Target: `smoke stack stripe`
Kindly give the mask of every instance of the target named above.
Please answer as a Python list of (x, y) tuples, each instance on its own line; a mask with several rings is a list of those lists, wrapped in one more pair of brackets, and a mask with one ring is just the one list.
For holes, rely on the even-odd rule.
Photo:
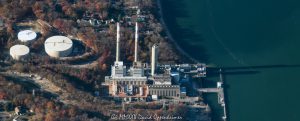
[(138, 62), (137, 61), (138, 56), (137, 58), (138, 54), (138, 24), (136, 21), (135, 32), (135, 53), (134, 58), (135, 56), (134, 61), (134, 62)]
[(152, 51), (151, 64), (151, 75), (154, 76), (155, 75), (155, 71), (157, 67), (158, 52), (158, 47), (155, 43), (152, 47)]
[(117, 41), (116, 46), (116, 62), (120, 61), (119, 60), (119, 51), (120, 53), (119, 47), (119, 43), (120, 39), (119, 41), (120, 37), (120, 34), (119, 36), (120, 33), (119, 34), (120, 31), (119, 23), (117, 23), (117, 39), (116, 43)]

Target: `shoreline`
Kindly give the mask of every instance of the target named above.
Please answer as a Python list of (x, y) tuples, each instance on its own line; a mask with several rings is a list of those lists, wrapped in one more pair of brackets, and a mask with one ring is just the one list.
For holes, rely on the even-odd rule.
[(180, 47), (176, 41), (173, 37), (169, 30), (169, 29), (166, 24), (164, 20), (164, 15), (162, 11), (161, 1), (160, 0), (156, 0), (157, 5), (158, 9), (158, 14), (160, 15), (159, 20), (167, 36), (168, 40), (171, 40), (169, 41), (173, 43), (172, 44), (175, 48), (175, 49), (181, 53), (179, 54), (185, 57), (189, 60), (195, 63), (201, 63), (196, 59), (194, 58)]
[[(182, 56), (186, 58), (194, 63), (200, 63), (200, 61), (198, 61), (198, 60), (194, 58), (180, 47), (176, 41), (173, 37), (166, 24), (164, 20), (165, 20), (164, 17), (164, 15), (162, 11), (161, 0), (156, 0), (158, 9), (158, 14), (160, 15), (159, 20), (162, 25), (163, 29), (164, 27), (164, 31), (165, 31), (168, 38), (168, 41), (169, 39), (171, 43), (172, 41), (172, 46), (174, 46), (177, 52), (178, 50), (180, 54), (178, 55), (181, 56)], [(211, 119), (213, 117), (210, 117), (210, 121)]]

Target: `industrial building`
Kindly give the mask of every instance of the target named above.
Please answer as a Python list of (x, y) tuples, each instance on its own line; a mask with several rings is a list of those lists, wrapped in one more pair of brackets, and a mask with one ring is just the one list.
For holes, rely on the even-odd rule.
[[(105, 78), (105, 82), (102, 84), (109, 87), (109, 95), (116, 97), (125, 97), (129, 96), (140, 97), (145, 97), (149, 94), (147, 93), (148, 88), (146, 84), (147, 82), (147, 78), (144, 74), (144, 67), (142, 63), (137, 60), (138, 51), (137, 47), (138, 39), (138, 27), (136, 22), (135, 42), (135, 57), (133, 65), (130, 69), (127, 69), (125, 65), (124, 66), (123, 61), (120, 61), (120, 49), (119, 45), (120, 39), (120, 27), (118, 22), (117, 25), (117, 31), (116, 50), (116, 59), (114, 63), (115, 64), (111, 66), (111, 76), (106, 76)], [(129, 72), (131, 73), (126, 73)]]
[(19, 32), (17, 38), (18, 36), (18, 40), (20, 40), (20, 41), (25, 43), (29, 43), (35, 40), (36, 40), (37, 36), (36, 32), (35, 32), (31, 30), (24, 30)]
[(151, 95), (155, 95), (163, 97), (179, 97), (180, 95), (180, 86), (178, 85), (149, 85), (149, 94)]
[(22, 60), (26, 58), (29, 54), (30, 50), (27, 46), (23, 45), (15, 45), (10, 48), (10, 53), (11, 57), (15, 60)]
[(53, 36), (49, 38), (45, 41), (45, 43), (44, 44), (46, 53), (51, 57), (57, 58), (62, 57), (68, 56), (72, 52), (73, 44), (72, 40), (67, 37), (63, 36)]
[(171, 76), (168, 74), (157, 74), (150, 77), (149, 76), (149, 80), (152, 81), (152, 85), (149, 85), (149, 94), (152, 95), (156, 95), (160, 97), (179, 97), (180, 95), (180, 86), (175, 84), (172, 84)]
[(120, 57), (120, 49), (119, 45), (120, 39), (120, 26), (118, 22), (117, 25), (116, 49), (116, 59), (114, 63), (111, 67), (111, 76), (105, 76), (105, 82), (101, 85), (108, 86), (108, 94), (113, 97), (136, 97), (145, 98), (150, 95), (153, 95), (157, 97), (163, 97), (161, 96), (172, 97), (180, 97), (180, 85), (172, 85), (171, 78), (171, 74), (156, 74), (157, 67), (158, 53), (158, 47), (155, 43), (152, 48), (151, 65), (151, 73), (147, 74), (145, 73), (148, 68), (146, 65), (138, 60), (138, 23), (135, 24), (135, 34), (134, 61), (131, 67), (127, 68), (121, 60)]
[(112, 97), (116, 97), (127, 98), (131, 99), (131, 97), (137, 98), (141, 98), (154, 97), (155, 99), (160, 98), (169, 97), (178, 99), (187, 96), (186, 88), (179, 86), (184, 83), (190, 80), (186, 75), (189, 73), (194, 73), (201, 78), (206, 76), (206, 64), (190, 64), (168, 65), (159, 65), (158, 62), (158, 45), (154, 44), (151, 49), (151, 65), (150, 67), (146, 64), (139, 61), (138, 58), (138, 23), (135, 24), (135, 31), (134, 56), (134, 60), (131, 66), (128, 69), (120, 58), (120, 26), (118, 22), (117, 24), (116, 50), (116, 59), (114, 63), (111, 67), (111, 75), (105, 77), (105, 81), (101, 84), (108, 89), (108, 95)]

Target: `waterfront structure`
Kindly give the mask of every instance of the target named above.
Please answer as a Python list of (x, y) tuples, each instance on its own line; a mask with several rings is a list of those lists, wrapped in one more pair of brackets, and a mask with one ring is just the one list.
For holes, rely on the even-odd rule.
[(36, 32), (35, 32), (31, 30), (22, 30), (24, 31), (20, 31), (18, 34), (18, 40), (20, 40), (22, 42), (29, 43), (35, 40), (36, 40), (37, 35)]
[[(120, 26), (117, 22), (116, 49), (116, 59), (114, 63), (111, 67), (111, 75), (105, 77), (105, 81), (101, 84), (106, 87), (107, 87), (108, 91), (108, 95), (112, 97), (119, 97), (131, 100), (132, 97), (138, 98), (155, 97), (160, 97), (158, 98), (167, 97), (172, 97), (178, 99), (181, 97), (186, 97), (187, 95), (186, 88), (180, 86), (181, 82), (185, 82), (189, 81), (186, 73), (192, 73), (205, 72), (206, 65), (200, 64), (190, 64), (168, 65), (157, 65), (158, 55), (158, 45), (154, 44), (151, 49), (151, 67), (149, 68), (147, 64), (143, 63), (138, 60), (138, 24), (136, 23), (135, 29), (134, 60), (131, 66), (128, 69), (120, 58), (121, 53), (120, 52)], [(184, 80), (186, 81), (179, 81)]]
[(49, 38), (45, 41), (45, 43), (44, 44), (46, 53), (50, 56), (53, 57), (57, 58), (62, 57), (68, 56), (72, 51), (73, 45), (73, 44), (72, 40), (67, 37), (63, 36), (53, 36)]
[(15, 45), (10, 48), (10, 53), (11, 57), (15, 60), (21, 60), (26, 58), (29, 54), (30, 50), (27, 46), (23, 45)]

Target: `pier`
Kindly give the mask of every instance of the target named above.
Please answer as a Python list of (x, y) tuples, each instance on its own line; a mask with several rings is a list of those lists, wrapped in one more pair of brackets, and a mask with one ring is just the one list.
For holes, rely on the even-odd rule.
[(219, 77), (220, 75), (220, 80), (217, 84), (217, 88), (204, 88), (198, 89), (199, 92), (206, 93), (217, 93), (218, 95), (218, 102), (223, 108), (224, 114), (222, 118), (225, 121), (227, 120), (227, 114), (225, 101), (224, 90), (223, 85), (224, 81), (223, 78), (222, 71), (220, 68), (220, 73)]
[(211, 93), (219, 93), (220, 90), (221, 92), (220, 88), (202, 88), (197, 90), (200, 92)]

